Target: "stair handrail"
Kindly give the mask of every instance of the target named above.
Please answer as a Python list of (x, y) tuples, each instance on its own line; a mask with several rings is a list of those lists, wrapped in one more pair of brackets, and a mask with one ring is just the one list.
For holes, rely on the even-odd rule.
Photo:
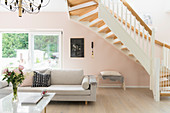
[[(152, 31), (148, 26), (140, 17), (133, 9), (125, 0), (120, 0), (128, 9), (132, 14), (132, 15), (136, 17), (136, 18), (140, 23), (143, 27), (144, 25), (145, 30), (147, 30), (148, 31), (150, 35), (152, 35)], [(155, 44), (157, 44), (163, 47), (163, 46), (170, 49), (170, 45), (160, 42), (162, 41), (155, 40)]]
[(132, 15), (136, 17), (136, 18), (140, 23), (143, 27), (144, 25), (145, 30), (148, 31), (150, 35), (152, 35), (152, 31), (148, 26), (140, 17), (133, 9), (125, 0), (120, 0), (127, 8), (131, 13)]
[[(151, 36), (152, 36), (152, 31), (149, 27), (140, 17), (128, 3), (124, 0), (120, 0), (125, 7), (127, 7), (128, 11), (130, 11), (132, 15), (136, 18), (136, 20), (140, 22), (140, 23), (145, 29), (149, 34)], [(158, 40), (155, 40), (155, 44), (159, 45), (163, 47), (164, 46), (169, 49), (170, 49), (170, 45), (164, 43)], [(139, 32), (142, 37), (143, 36), (142, 32), (137, 31), (139, 30), (135, 28), (135, 30), (134, 28), (134, 26), (131, 26), (133, 27), (131, 28), (136, 31), (137, 35)], [(102, 0), (93, 0), (97, 3), (98, 3)], [(149, 41), (151, 41), (151, 37), (149, 37), (148, 36)], [(147, 37), (145, 33), (145, 39)], [(121, 22), (121, 17), (120, 20)]]

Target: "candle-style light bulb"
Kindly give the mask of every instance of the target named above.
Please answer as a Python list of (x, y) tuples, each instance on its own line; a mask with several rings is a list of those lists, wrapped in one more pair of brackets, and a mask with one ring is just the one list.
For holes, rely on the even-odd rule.
[(31, 10), (33, 13), (34, 10), (32, 6)]
[(5, 5), (7, 5), (7, 0), (5, 0)]
[(12, 5), (10, 5), (10, 10), (12, 10)]
[(41, 3), (38, 7), (38, 10), (42, 9), (41, 8)]
[(30, 9), (32, 7), (32, 3), (30, 3)]
[(16, 0), (17, 5), (18, 4), (18, 0)]
[(25, 13), (24, 7), (22, 10), (22, 13)]

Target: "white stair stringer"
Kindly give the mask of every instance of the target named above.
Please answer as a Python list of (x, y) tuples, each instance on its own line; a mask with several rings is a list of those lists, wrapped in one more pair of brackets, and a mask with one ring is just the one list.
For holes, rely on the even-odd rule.
[(118, 38), (120, 39), (122, 43), (126, 45), (130, 51), (140, 62), (149, 74), (151, 74), (150, 69), (150, 59), (145, 53), (138, 45), (131, 37), (129, 34), (122, 26), (114, 16), (110, 13), (108, 9), (106, 9), (104, 5), (100, 4), (99, 7), (99, 17), (101, 20), (102, 18), (105, 23)]
[(105, 33), (99, 33), (98, 30), (99, 32), (99, 28), (95, 27), (90, 27), (88, 26), (92, 23), (91, 22), (83, 21), (79, 21), (79, 16), (71, 16), (70, 18), (71, 20), (76, 22), (80, 24), (80, 23), (89, 29), (90, 29), (94, 32), (99, 36), (105, 39), (105, 40), (116, 48), (120, 50), (123, 54), (127, 55), (128, 57), (136, 62), (137, 59), (134, 57), (129, 56), (129, 51), (122, 51), (121, 49), (123, 45), (119, 44), (114, 44), (115, 40), (118, 40), (116, 39), (105, 38), (109, 35)]

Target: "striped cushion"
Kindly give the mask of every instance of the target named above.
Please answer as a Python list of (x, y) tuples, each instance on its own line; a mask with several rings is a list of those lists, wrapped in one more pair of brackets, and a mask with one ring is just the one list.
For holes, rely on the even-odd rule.
[(44, 74), (34, 71), (33, 82), (32, 88), (33, 87), (46, 87), (50, 86), (49, 82), (50, 78), (50, 74)]

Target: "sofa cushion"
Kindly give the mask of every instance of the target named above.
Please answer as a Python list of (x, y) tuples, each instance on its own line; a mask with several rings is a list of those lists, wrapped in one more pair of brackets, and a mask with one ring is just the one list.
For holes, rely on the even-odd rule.
[(0, 89), (5, 87), (8, 86), (8, 82), (6, 80), (2, 80), (4, 76), (0, 76)]
[(115, 71), (103, 71), (99, 73), (102, 75), (108, 75), (117, 76), (121, 76), (121, 74), (119, 72)]
[[(57, 94), (55, 95), (61, 95), (65, 96), (63, 95), (75, 96), (79, 95), (80, 97), (80, 95), (84, 96), (86, 95), (90, 95), (90, 90), (84, 90), (81, 85), (52, 85), (49, 87), (19, 87), (18, 90), (20, 92), (41, 92), (43, 90), (47, 90), (47, 91), (52, 93), (52, 92)], [(5, 94), (10, 94), (12, 91), (12, 87), (6, 87), (2, 89), (0, 89), (1, 93), (2, 92)]]
[(83, 78), (83, 70), (67, 70), (63, 69), (65, 70), (52, 70), (51, 73), (51, 85), (81, 85)]
[(84, 95), (82, 96), (86, 95), (90, 95), (90, 90), (84, 90), (81, 85), (50, 85), (52, 86), (48, 87), (47, 91), (48, 89), (48, 92), (53, 92), (57, 94), (55, 95), (67, 95), (71, 96)]

